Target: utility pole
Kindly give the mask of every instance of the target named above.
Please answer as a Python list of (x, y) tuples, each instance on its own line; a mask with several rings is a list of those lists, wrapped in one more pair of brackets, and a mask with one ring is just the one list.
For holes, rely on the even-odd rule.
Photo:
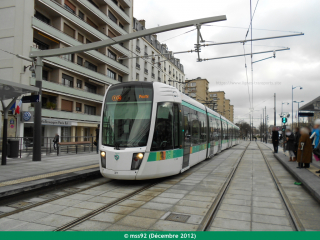
[(267, 144), (267, 128), (268, 130), (267, 122), (267, 118), (266, 105), (265, 107), (265, 126), (266, 124), (265, 131), (265, 135), (266, 133), (265, 137), (265, 141)]
[(274, 127), (276, 127), (276, 93), (274, 93)]
[(262, 125), (263, 127), (262, 122), (262, 113), (260, 116), (260, 130), (259, 128), (260, 132), (260, 139), (262, 143)]
[(264, 133), (265, 123), (264, 110), (265, 109), (261, 109), (263, 110), (263, 116), (262, 120), (263, 118), (262, 132), (262, 136), (263, 140), (262, 140), (264, 143)]

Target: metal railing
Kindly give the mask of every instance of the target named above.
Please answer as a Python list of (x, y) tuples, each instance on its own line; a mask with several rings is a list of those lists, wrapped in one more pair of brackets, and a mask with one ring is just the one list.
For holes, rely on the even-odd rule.
[[(59, 144), (54, 144), (53, 139), (54, 141), (54, 137), (41, 137), (41, 154), (45, 156), (49, 156), (71, 154), (90, 153), (96, 151), (96, 145), (93, 143), (97, 140), (95, 136), (78, 136), (70, 137), (63, 136), (59, 138)], [(18, 158), (27, 158), (33, 156), (33, 137), (8, 137), (8, 140), (19, 140)], [(2, 152), (2, 138), (0, 138), (0, 152)], [(9, 149), (9, 143), (8, 146)]]

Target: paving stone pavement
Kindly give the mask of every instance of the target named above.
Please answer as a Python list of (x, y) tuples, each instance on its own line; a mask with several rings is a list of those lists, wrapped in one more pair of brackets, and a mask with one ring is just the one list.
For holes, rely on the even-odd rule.
[[(168, 178), (163, 182), (111, 208), (72, 228), (73, 231), (93, 230), (118, 231), (124, 230), (128, 231), (155, 230), (166, 230), (170, 231), (183, 230), (196, 230), (232, 169), (236, 162), (248, 143), (245, 143), (224, 151), (212, 159), (203, 162), (193, 167), (182, 174)], [(101, 206), (101, 204), (106, 204), (135, 191), (148, 184), (148, 181), (111, 181), (101, 185), (90, 189), (77, 194), (72, 195), (23, 212), (5, 217), (0, 219), (1, 230), (51, 230), (64, 225), (83, 215)], [(175, 213), (189, 216), (185, 223), (166, 220), (166, 217), (171, 213)], [(23, 227), (28, 223), (28, 227)]]

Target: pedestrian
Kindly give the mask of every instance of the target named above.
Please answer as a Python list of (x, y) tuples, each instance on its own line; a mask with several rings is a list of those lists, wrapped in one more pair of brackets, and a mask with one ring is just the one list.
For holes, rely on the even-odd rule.
[(309, 168), (312, 156), (312, 142), (309, 136), (309, 131), (307, 128), (303, 127), (300, 131), (301, 136), (299, 141), (298, 148), (298, 152), (297, 157), (298, 167), (296, 168)]
[(98, 126), (96, 130), (96, 149), (98, 155), (99, 152), (99, 138), (100, 128), (100, 124), (98, 124)]
[(289, 152), (289, 158), (290, 156), (289, 162), (295, 161), (293, 159), (294, 155), (295, 157), (294, 152), (294, 143), (295, 137), (294, 139), (294, 134), (292, 133), (290, 128), (289, 128), (285, 130), (286, 137), (285, 135), (286, 139), (286, 142), (285, 140), (286, 146), (286, 150), (290, 151)]
[(58, 146), (59, 140), (59, 136), (57, 132), (53, 140), (54, 145), (53, 143), (54, 149), (55, 150), (56, 150)]
[(294, 161), (296, 161), (298, 149), (299, 141), (301, 136), (300, 131), (300, 130), (297, 126), (294, 131), (294, 139), (295, 137), (294, 144), (294, 155), (295, 153)]
[(279, 138), (279, 134), (276, 127), (273, 127), (272, 132), (272, 141), (274, 149), (274, 153), (278, 153)]
[[(314, 139), (312, 141), (313, 149), (317, 148), (319, 144), (320, 132), (320, 119), (316, 119), (314, 123), (314, 126), (311, 133), (310, 139)], [(315, 157), (316, 161), (319, 161), (320, 160), (318, 156), (314, 154), (314, 159)], [(319, 170), (317, 171), (316, 172), (316, 173), (320, 173), (320, 170)]]

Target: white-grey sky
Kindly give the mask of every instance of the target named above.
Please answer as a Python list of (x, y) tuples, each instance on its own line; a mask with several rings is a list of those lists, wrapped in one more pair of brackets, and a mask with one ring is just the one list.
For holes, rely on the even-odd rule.
[[(253, 52), (278, 49), (279, 46), (290, 47), (289, 51), (278, 52), (275, 59), (270, 59), (253, 64), (253, 76), (254, 82), (259, 82), (253, 86), (253, 104), (255, 111), (254, 118), (260, 118), (263, 106), (266, 106), (270, 124), (273, 124), (273, 94), (277, 93), (277, 124), (280, 125), (280, 114), (282, 102), (289, 102), (289, 105), (284, 105), (284, 111), (291, 112), (291, 86), (301, 85), (304, 90), (294, 89), (294, 100), (309, 102), (320, 95), (320, 0), (260, 0), (253, 21), (253, 28), (273, 30), (282, 30), (280, 31), (253, 30), (253, 38), (292, 34), (288, 31), (304, 32), (304, 36), (253, 42)], [(227, 15), (227, 21), (214, 23), (210, 26), (202, 27), (202, 34), (205, 40), (219, 42), (244, 39), (250, 20), (250, 0), (134, 0), (134, 16), (138, 19), (145, 19), (147, 28), (200, 18), (222, 15)], [(244, 57), (230, 58), (196, 63), (196, 54), (177, 54), (185, 68), (186, 78), (194, 78), (198, 77), (207, 78), (210, 84), (210, 90), (214, 91), (219, 90), (225, 91), (227, 97), (235, 107), (235, 123), (241, 118), (249, 122), (249, 107), (248, 86), (240, 83), (246, 82), (245, 62)], [(164, 41), (194, 28), (187, 28), (158, 35), (158, 39), (168, 45), (170, 50), (176, 51), (191, 50), (196, 42), (196, 35), (195, 31), (167, 41)], [(243, 46), (239, 44), (225, 45), (202, 48), (201, 58), (209, 58), (239, 54), (243, 54)], [(251, 79), (250, 56), (246, 58), (248, 69), (251, 95)], [(253, 55), (253, 61), (272, 56), (272, 54)], [(245, 48), (246, 53), (250, 53), (250, 43), (246, 43)], [(261, 120), (256, 119), (253, 124), (257, 127)], [(252, 0), (253, 11), (258, 0)], [(298, 105), (294, 103), (294, 117)], [(274, 85), (261, 85), (271, 81)]]

